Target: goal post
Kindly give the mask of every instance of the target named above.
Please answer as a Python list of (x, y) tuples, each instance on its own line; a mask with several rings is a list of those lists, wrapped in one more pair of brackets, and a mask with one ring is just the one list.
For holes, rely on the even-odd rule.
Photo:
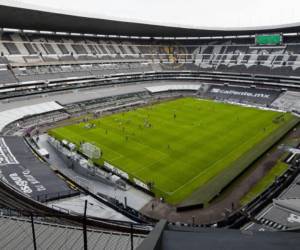
[(84, 143), (81, 145), (81, 149), (82, 153), (90, 159), (92, 159), (96, 160), (100, 158), (101, 156), (101, 149), (98, 147), (90, 143)]

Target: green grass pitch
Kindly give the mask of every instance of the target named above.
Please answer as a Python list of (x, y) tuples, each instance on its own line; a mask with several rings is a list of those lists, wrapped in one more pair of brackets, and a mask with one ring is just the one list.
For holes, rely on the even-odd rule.
[[(177, 204), (183, 201), (200, 188), (211, 182), (215, 181), (215, 177), (223, 175), (221, 187), (219, 181), (215, 183), (222, 188), (228, 184), (225, 177), (233, 164), (254, 147), (269, 137), (277, 130), (294, 119), (292, 115), (221, 103), (193, 98), (182, 98), (108, 116), (89, 122), (95, 124), (95, 128), (87, 129), (84, 123), (53, 129), (49, 133), (58, 139), (65, 139), (79, 145), (80, 141), (91, 142), (101, 148), (103, 155), (98, 163), (106, 161), (126, 172), (132, 177), (137, 178), (145, 183), (154, 182), (154, 191), (157, 196), (163, 196), (170, 204)], [(204, 191), (197, 194), (202, 201), (211, 199), (218, 191)], [(273, 122), (280, 116), (285, 117), (279, 122)]]

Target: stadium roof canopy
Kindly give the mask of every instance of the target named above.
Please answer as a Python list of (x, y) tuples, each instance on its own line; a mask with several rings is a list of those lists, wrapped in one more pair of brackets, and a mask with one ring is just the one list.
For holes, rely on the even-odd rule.
[(129, 20), (112, 19), (90, 16), (86, 15), (82, 16), (77, 13), (70, 11), (55, 11), (46, 7), (27, 4), (20, 5), (20, 2), (14, 1), (8, 1), (0, 0), (0, 19), (1, 27), (6, 28), (50, 31), (59, 32), (85, 33), (109, 35), (131, 36), (150, 37), (197, 37), (220, 36), (243, 35), (250, 35), (260, 33), (277, 33), (275, 32), (292, 33), (300, 31), (300, 23), (296, 23), (287, 25), (262, 26), (255, 28), (249, 28), (245, 27), (241, 28), (200, 28), (185, 26), (178, 26), (165, 24), (161, 25)]

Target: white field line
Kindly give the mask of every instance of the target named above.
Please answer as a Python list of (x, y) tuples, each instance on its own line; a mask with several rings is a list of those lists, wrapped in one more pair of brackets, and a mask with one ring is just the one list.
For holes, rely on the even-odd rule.
[(113, 162), (119, 160), (120, 158), (124, 158), (126, 156), (119, 154), (121, 156), (118, 156), (114, 158), (107, 160), (108, 161), (112, 162), (113, 165)]
[[(184, 187), (192, 182), (199, 177), (204, 174), (213, 167), (220, 161), (227, 157), (227, 156), (232, 154), (233, 151), (237, 149), (238, 148), (233, 148), (233, 150), (218, 160), (212, 165), (203, 171), (201, 172), (196, 176), (173, 191), (171, 192), (164, 191), (162, 188), (155, 187), (164, 193), (171, 195), (175, 193)], [(143, 144), (133, 138), (132, 138), (134, 142), (145, 148), (149, 148), (154, 151), (158, 152), (158, 153), (166, 155), (162, 157), (158, 160), (147, 165), (141, 168), (136, 171), (131, 172), (131, 174), (136, 176), (136, 174), (142, 171), (147, 168), (148, 168), (169, 157), (170, 156), (163, 152), (153, 148), (149, 145)], [(118, 154), (119, 156), (109, 160), (111, 162), (112, 162), (123, 157), (124, 158), (125, 156), (109, 147), (105, 146), (105, 147), (114, 152)], [(248, 140), (238, 146), (240, 147), (245, 144), (252, 139), (254, 138), (252, 137), (251, 136)], [(193, 126), (191, 126), (192, 128), (200, 126), (202, 124), (196, 124)], [(144, 118), (145, 117), (141, 114), (137, 113), (137, 116), (140, 117)], [(209, 101), (209, 100), (198, 98), (199, 100), (204, 101)]]
[[(114, 157), (114, 160), (124, 157), (124, 155), (116, 151), (110, 147), (107, 146), (102, 144), (101, 145), (98, 143), (94, 141), (90, 140), (89, 139), (89, 143), (91, 143), (95, 145), (101, 149), (102, 152), (102, 148), (105, 148), (111, 151), (118, 156)], [(79, 136), (80, 138), (80, 139), (85, 140), (84, 134), (86, 133), (83, 133), (83, 134)], [(72, 134), (72, 137), (76, 138), (77, 137), (78, 137), (78, 135), (74, 135), (74, 137)], [(74, 138), (73, 142), (76, 141)], [(94, 132), (95, 136), (97, 135)]]
[[(163, 189), (159, 188), (158, 189), (156, 185), (156, 188), (165, 193), (169, 195), (171, 195), (175, 193), (181, 189), (185, 186), (189, 184), (199, 177), (204, 174), (209, 170), (216, 164), (220, 161), (232, 154), (233, 151), (237, 149), (238, 148), (233, 148), (232, 151), (231, 151), (223, 157), (221, 158), (212, 165), (205, 170), (201, 172), (196, 176), (187, 182), (183, 184), (183, 185), (179, 187), (175, 190), (171, 192), (165, 191)], [(164, 157), (163, 157), (157, 161), (154, 162), (146, 166), (141, 169), (137, 170), (138, 171), (131, 173), (135, 175), (137, 175), (135, 174), (155, 164), (168, 157), (168, 156)], [(241, 144), (238, 146), (240, 147), (245, 144), (252, 139), (254, 138), (252, 137), (250, 137), (247, 141), (243, 141), (245, 142)], [(191, 127), (194, 127), (201, 126), (198, 124), (193, 126)], [(160, 151), (156, 151), (161, 153), (166, 154)], [(150, 148), (152, 149), (151, 146)], [(183, 164), (184, 166), (184, 163)]]
[[(169, 157), (168, 155), (166, 156), (161, 157), (159, 160), (158, 160), (147, 165), (146, 165), (143, 167), (134, 172), (131, 173), (134, 175), (135, 175), (143, 170), (152, 166), (165, 159)], [(162, 154), (166, 154), (164, 153), (162, 152)]]
[(117, 155), (118, 156), (114, 158), (119, 158), (124, 157), (124, 155), (116, 151), (110, 147), (107, 146), (102, 144), (101, 146), (100, 144), (95, 142), (96, 141), (91, 141), (89, 142), (94, 144), (97, 145), (97, 148), (98, 146), (101, 150), (102, 152), (102, 148), (105, 148), (111, 151)]
[[(184, 187), (192, 182), (199, 177), (205, 173), (218, 163), (220, 161), (232, 154), (237, 148), (233, 148), (233, 150), (231, 151), (223, 157), (216, 161), (216, 162), (206, 169), (198, 174), (198, 175), (194, 177), (190, 180), (172, 192), (169, 192), (170, 195), (171, 193), (171, 195), (175, 193)], [(255, 137), (250, 137), (249, 139), (245, 141), (241, 144), (240, 144), (238, 148), (239, 148), (243, 145), (245, 145), (249, 141)]]
[[(160, 154), (166, 155), (167, 154), (150, 146), (142, 143), (135, 139), (136, 138), (131, 137), (131, 139), (134, 143), (138, 144), (142, 147), (144, 148), (148, 148), (155, 152), (159, 153)], [(158, 161), (155, 162), (157, 162), (161, 160), (160, 158)], [(140, 116), (141, 116), (141, 114), (137, 114)], [(112, 150), (115, 152), (117, 151)], [(107, 148), (109, 148), (108, 146)]]

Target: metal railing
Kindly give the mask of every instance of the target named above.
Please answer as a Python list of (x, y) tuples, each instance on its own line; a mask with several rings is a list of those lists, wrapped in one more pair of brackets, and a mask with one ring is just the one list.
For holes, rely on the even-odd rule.
[[(53, 235), (53, 229), (57, 228), (63, 231), (68, 231), (68, 235), (73, 232), (74, 234), (80, 232), (82, 233), (77, 240), (77, 244), (81, 244), (84, 250), (89, 249), (89, 244), (91, 244), (89, 235), (93, 234), (101, 243), (101, 235), (106, 235), (106, 238), (103, 238), (103, 242), (106, 241), (108, 236), (112, 238), (112, 242), (115, 239), (119, 240), (121, 239), (126, 241), (128, 246), (123, 249), (129, 249), (131, 250), (136, 249), (139, 244), (146, 236), (145, 234), (136, 233), (135, 229), (141, 225), (129, 222), (119, 222), (128, 226), (128, 232), (125, 232), (87, 225), (88, 218), (89, 219), (86, 213), (87, 207), (87, 202), (85, 200), (84, 215), (80, 217), (80, 222), (74, 222), (74, 223), (65, 221), (62, 217), (56, 215), (54, 216), (34, 213), (6, 208), (0, 208), (0, 220), (5, 220), (8, 225), (21, 227), (24, 231), (18, 232), (21, 234), (26, 232), (27, 243), (32, 240), (32, 245), (34, 250), (41, 249), (39, 246), (42, 240), (38, 237), (42, 237), (40, 231), (43, 226), (43, 235), (47, 234), (49, 238), (52, 237), (55, 242), (55, 237), (60, 237), (60, 235), (57, 236)], [(66, 243), (70, 244), (67, 238)], [(0, 239), (0, 248), (2, 245)], [(15, 237), (19, 239), (23, 237)], [(27, 239), (31, 237), (31, 240)]]

